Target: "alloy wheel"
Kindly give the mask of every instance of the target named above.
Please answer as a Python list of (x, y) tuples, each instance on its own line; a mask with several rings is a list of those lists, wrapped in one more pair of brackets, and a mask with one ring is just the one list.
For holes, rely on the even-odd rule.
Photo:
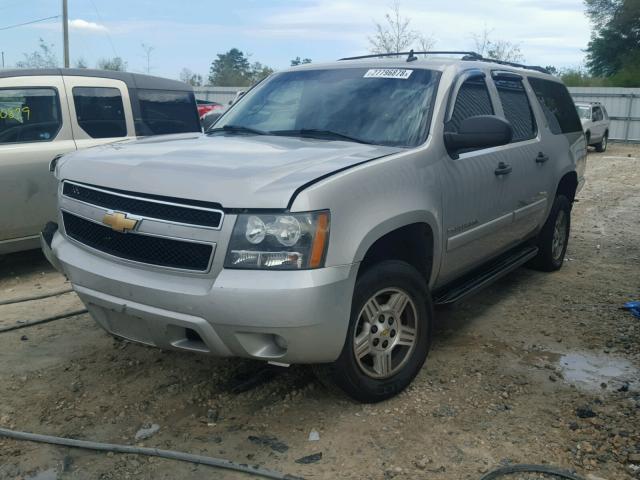
[(417, 310), (412, 299), (405, 291), (395, 288), (387, 288), (376, 293), (365, 303), (359, 314), (355, 328), (353, 344), (353, 350), (358, 366), (367, 376), (377, 379), (389, 378), (401, 370), (410, 358), (418, 340), (418, 319)]

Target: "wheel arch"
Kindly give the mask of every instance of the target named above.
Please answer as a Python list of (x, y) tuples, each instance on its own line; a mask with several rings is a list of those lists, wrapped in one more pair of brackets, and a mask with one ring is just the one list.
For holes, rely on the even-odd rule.
[(378, 225), (367, 234), (359, 245), (356, 256), (357, 261), (361, 262), (358, 275), (377, 263), (384, 260), (400, 260), (405, 261), (415, 267), (421, 274), (428, 285), (432, 284), (437, 274), (440, 261), (440, 243), (435, 221), (427, 212), (410, 212), (400, 217), (391, 219)]
[(561, 194), (567, 197), (572, 204), (575, 199), (576, 194), (578, 185), (578, 177), (576, 171), (571, 171), (564, 174), (560, 180), (557, 187), (556, 192), (556, 196)]

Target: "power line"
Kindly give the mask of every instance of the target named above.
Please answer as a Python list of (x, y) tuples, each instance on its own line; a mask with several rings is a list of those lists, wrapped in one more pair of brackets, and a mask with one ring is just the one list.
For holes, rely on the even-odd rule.
[(38, 19), (23, 23), (11, 25), (3, 27), (0, 28), (0, 31), (6, 30), (22, 26), (24, 26), (44, 21), (54, 19), (56, 19), (60, 17), (60, 15), (55, 15), (57, 16), (52, 16)]
[[(119, 56), (117, 52), (111, 37), (108, 30), (105, 30), (105, 33), (113, 51), (115, 56), (117, 57)], [(98, 9), (93, 0), (89, 0), (89, 1), (92, 5), (101, 24), (105, 24), (98, 10)]]

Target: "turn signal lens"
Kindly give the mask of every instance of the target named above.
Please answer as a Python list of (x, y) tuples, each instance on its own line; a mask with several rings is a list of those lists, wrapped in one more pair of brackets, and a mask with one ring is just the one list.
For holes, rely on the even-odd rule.
[(316, 222), (316, 229), (313, 241), (309, 266), (311, 268), (319, 268), (323, 263), (326, 250), (329, 227), (329, 217), (327, 212), (322, 212), (318, 214)]

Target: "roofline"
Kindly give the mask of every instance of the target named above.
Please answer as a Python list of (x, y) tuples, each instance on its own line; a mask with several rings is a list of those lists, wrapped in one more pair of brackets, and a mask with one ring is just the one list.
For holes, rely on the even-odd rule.
[(406, 63), (411, 62), (419, 59), (415, 55), (440, 55), (444, 54), (451, 55), (462, 55), (461, 61), (480, 61), (530, 70), (546, 74), (551, 74), (548, 70), (539, 66), (526, 65), (518, 63), (490, 58), (486, 58), (476, 52), (470, 51), (414, 51), (412, 48), (409, 52), (384, 53), (369, 54), (358, 56), (341, 58), (339, 61), (364, 59), (371, 58), (396, 57), (406, 55)]
[(27, 76), (77, 76), (112, 79), (123, 81), (129, 88), (150, 89), (158, 89), (180, 91), (193, 91), (192, 87), (186, 83), (176, 80), (136, 73), (106, 70), (69, 68), (50, 68), (46, 69), (22, 69), (0, 70), (0, 78), (7, 78)]

